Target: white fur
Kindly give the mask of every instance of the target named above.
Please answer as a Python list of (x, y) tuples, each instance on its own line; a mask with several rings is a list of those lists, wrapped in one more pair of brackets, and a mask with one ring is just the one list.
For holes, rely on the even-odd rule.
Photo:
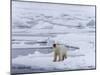
[[(56, 62), (57, 58), (56, 60), (55, 58), (59, 57), (60, 61), (62, 60), (64, 55), (67, 57), (67, 48), (63, 45), (57, 43), (55, 48), (53, 48), (54, 52), (54, 59)], [(55, 55), (56, 52), (57, 55)], [(65, 59), (65, 58), (64, 57), (64, 59)]]

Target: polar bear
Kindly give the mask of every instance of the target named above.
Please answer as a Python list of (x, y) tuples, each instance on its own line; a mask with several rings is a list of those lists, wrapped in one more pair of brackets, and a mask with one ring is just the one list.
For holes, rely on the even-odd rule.
[(67, 49), (63, 44), (55, 43), (53, 45), (54, 56), (54, 60), (52, 61), (56, 62), (57, 60), (58, 57), (58, 61), (63, 61), (66, 57), (67, 59)]

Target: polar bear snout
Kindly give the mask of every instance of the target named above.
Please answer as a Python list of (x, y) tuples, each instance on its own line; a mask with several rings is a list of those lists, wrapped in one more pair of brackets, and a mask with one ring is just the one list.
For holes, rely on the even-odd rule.
[(53, 44), (53, 47), (56, 48), (56, 44)]

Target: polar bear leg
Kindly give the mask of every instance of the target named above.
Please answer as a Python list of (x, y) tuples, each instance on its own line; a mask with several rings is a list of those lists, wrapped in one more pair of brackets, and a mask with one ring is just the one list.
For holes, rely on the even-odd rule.
[(65, 53), (62, 57), (62, 61), (63, 60), (67, 58), (67, 55)]
[(67, 58), (67, 54), (65, 54), (65, 60)]
[(58, 54), (59, 60), (57, 61), (62, 61), (62, 53), (60, 53)]
[(62, 57), (62, 62), (64, 60), (65, 56), (64, 54)]
[(58, 53), (54, 52), (54, 60), (52, 61), (56, 62), (57, 60), (57, 54)]

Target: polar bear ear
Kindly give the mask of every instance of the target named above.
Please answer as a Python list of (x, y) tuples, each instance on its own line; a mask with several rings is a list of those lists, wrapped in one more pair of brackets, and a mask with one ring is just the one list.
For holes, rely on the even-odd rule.
[(59, 43), (57, 42), (59, 41), (54, 41), (55, 44)]

